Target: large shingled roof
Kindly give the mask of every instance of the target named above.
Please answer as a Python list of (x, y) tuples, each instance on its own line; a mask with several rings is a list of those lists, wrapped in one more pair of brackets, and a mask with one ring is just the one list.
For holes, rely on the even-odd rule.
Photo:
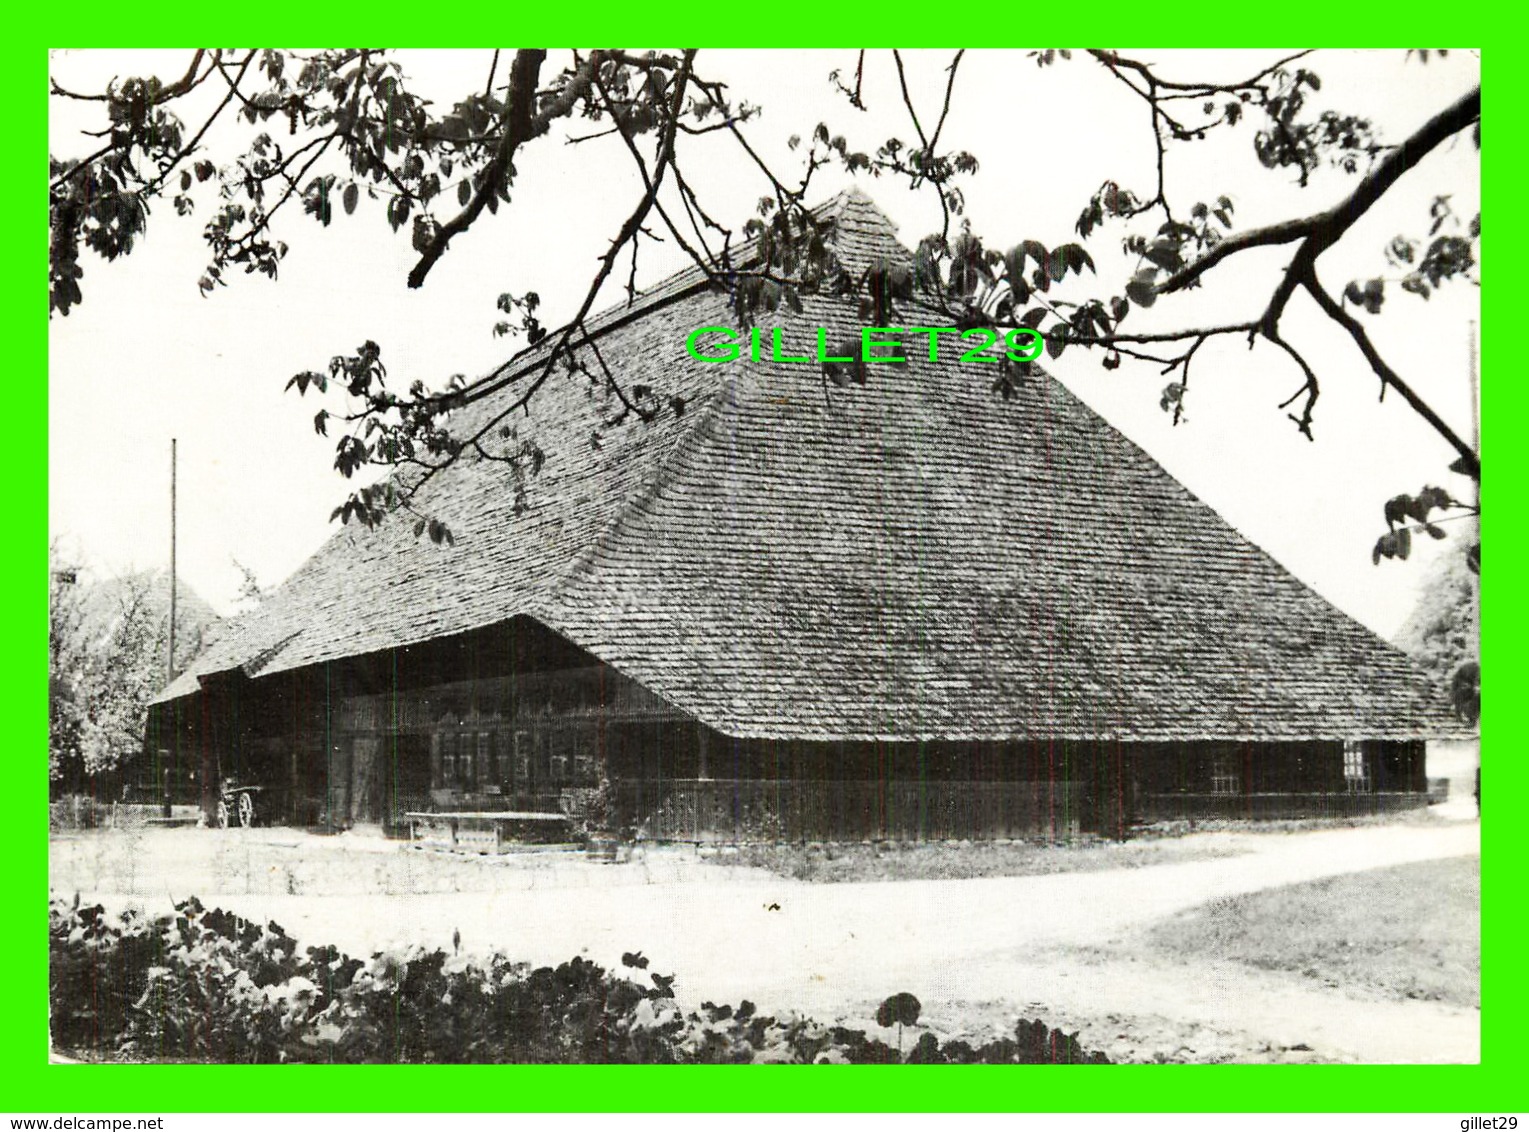
[[(686, 355), (684, 337), (697, 326), (732, 324), (724, 298), (688, 271), (592, 325), (604, 357), (628, 389), (640, 383), (687, 400), (686, 412), (608, 428), (612, 405), (579, 376), (550, 380), (517, 427), (547, 454), (517, 513), (514, 476), (503, 463), (464, 461), (424, 488), (417, 505), (452, 526), (454, 546), (415, 538), (410, 521), (340, 530), (261, 607), (237, 622), (159, 700), (195, 693), (199, 678), (238, 668), (253, 677), (445, 637), (522, 616), (532, 617), (718, 731), (735, 736), (814, 739), (1274, 739), (1423, 736), (1436, 726), (1411, 661), (1309, 590), (1052, 378), (1040, 375), (1008, 402), (992, 393), (987, 368), (945, 360), (871, 367), (867, 384), (826, 390), (818, 366), (762, 362), (702, 363)], [(909, 255), (873, 203), (853, 191), (830, 202), (840, 258), (853, 265)], [(807, 342), (821, 324), (835, 341), (859, 326), (855, 303), (823, 296), (781, 320), (790, 343)], [(544, 357), (534, 349), (515, 364), (529, 368)]]

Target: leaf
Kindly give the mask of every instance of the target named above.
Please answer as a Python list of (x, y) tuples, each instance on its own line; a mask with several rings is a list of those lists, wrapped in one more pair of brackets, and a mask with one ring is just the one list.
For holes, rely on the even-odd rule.
[(921, 1002), (909, 992), (901, 992), (886, 999), (878, 1008), (876, 1015), (877, 1024), (883, 1027), (889, 1027), (894, 1025), (911, 1026), (916, 1024), (921, 1014)]
[(469, 203), (472, 193), (470, 182), (464, 178), (458, 185), (457, 197), (460, 205), (465, 207)]
[(1411, 535), (1409, 527), (1401, 526), (1378, 539), (1372, 554), (1372, 561), (1377, 565), (1382, 557), (1389, 558), (1407, 559), (1411, 550)]
[(1079, 275), (1086, 266), (1091, 273), (1096, 273), (1096, 268), (1090, 255), (1081, 245), (1069, 244), (1065, 248), (1068, 265)]
[(1129, 301), (1123, 297), (1116, 296), (1111, 299), (1111, 313), (1117, 324), (1124, 319), (1129, 311), (1130, 307)]
[(1139, 275), (1126, 285), (1126, 293), (1129, 299), (1138, 306), (1144, 308), (1152, 307), (1157, 297), (1153, 280), (1154, 276), (1149, 275), (1145, 280)]
[(342, 195), (342, 202), (344, 210), (347, 215), (353, 214), (357, 205), (359, 197), (359, 189), (357, 184), (353, 181), (346, 185)]
[(404, 196), (393, 197), (388, 207), (387, 212), (388, 223), (396, 233), (408, 220), (411, 206), (409, 197)]
[(1175, 271), (1183, 266), (1183, 259), (1178, 247), (1175, 243), (1165, 240), (1159, 240), (1148, 246), (1144, 254), (1147, 259), (1158, 266), (1170, 272)]

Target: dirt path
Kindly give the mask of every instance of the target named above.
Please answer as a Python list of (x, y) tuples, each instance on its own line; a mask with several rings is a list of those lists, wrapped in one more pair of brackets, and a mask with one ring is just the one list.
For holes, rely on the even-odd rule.
[[(1202, 834), (1244, 851), (1238, 856), (1127, 870), (954, 881), (811, 885), (745, 870), (710, 868), (681, 853), (652, 852), (643, 862), (611, 867), (554, 858), (472, 869), (468, 881), (491, 890), (410, 895), (310, 895), (285, 892), (277, 863), (265, 866), (265, 886), (256, 865), (281, 852), (340, 853), (363, 891), (371, 868), (390, 886), (401, 883), (386, 846), (279, 843), (256, 846), (233, 835), (178, 830), (146, 835), (129, 855), (104, 837), (55, 844), (55, 884), (109, 900), (163, 906), (149, 894), (192, 891), (253, 918), (274, 918), (300, 939), (331, 942), (360, 955), (402, 940), (448, 947), (456, 930), (467, 950), (498, 950), (534, 963), (556, 963), (580, 952), (613, 966), (623, 951), (643, 950), (658, 971), (678, 973), (676, 988), (686, 1005), (751, 999), (768, 1012), (794, 1011), (866, 1025), (882, 997), (907, 989), (924, 1001), (927, 1024), (946, 1034), (1008, 1027), (1019, 1013), (1082, 1031), (1085, 1043), (1133, 1059), (1433, 1061), (1479, 1061), (1479, 1012), (1423, 1002), (1384, 1002), (1340, 995), (1291, 976), (1222, 963), (1189, 965), (1163, 961), (1140, 944), (1140, 932), (1158, 919), (1207, 900), (1374, 867), (1479, 852), (1479, 825), (1463, 822), (1279, 834)], [(439, 866), (419, 853), (421, 876)]]

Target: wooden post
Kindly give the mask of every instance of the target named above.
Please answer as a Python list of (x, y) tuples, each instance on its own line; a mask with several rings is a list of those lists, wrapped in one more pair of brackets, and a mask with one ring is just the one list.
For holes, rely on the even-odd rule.
[(170, 528), (170, 584), (167, 671), (167, 684), (175, 680), (175, 659), (177, 599), (176, 494), (176, 439), (172, 437), (171, 452)]
[(218, 799), (220, 790), (218, 762), (214, 746), (207, 735), (198, 733), (197, 745), (199, 754), (200, 802), (208, 827), (216, 825)]

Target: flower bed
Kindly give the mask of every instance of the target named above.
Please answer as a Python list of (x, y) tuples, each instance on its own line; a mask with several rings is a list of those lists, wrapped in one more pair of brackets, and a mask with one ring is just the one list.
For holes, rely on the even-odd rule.
[(899, 1049), (862, 1030), (760, 1014), (749, 1002), (682, 1012), (672, 993), (673, 978), (649, 972), (645, 957), (628, 954), (624, 973), (612, 973), (582, 958), (539, 969), (495, 955), (481, 960), (439, 950), (414, 949), (358, 960), (329, 947), (303, 948), (274, 923), (263, 926), (188, 899), (172, 915), (108, 917), (101, 905), (83, 906), (50, 901), (50, 972), (53, 1044), (59, 1051), (106, 1060), (155, 1061), (358, 1063), (1106, 1063), (1104, 1054), (1086, 1052), (1072, 1036), (1037, 1021), (1020, 1021), (1012, 1035), (977, 1046), (924, 1032), (903, 1042), (903, 1031), (916, 1025), (918, 1006), (910, 995), (892, 996), (882, 1011), (899, 1022)]

